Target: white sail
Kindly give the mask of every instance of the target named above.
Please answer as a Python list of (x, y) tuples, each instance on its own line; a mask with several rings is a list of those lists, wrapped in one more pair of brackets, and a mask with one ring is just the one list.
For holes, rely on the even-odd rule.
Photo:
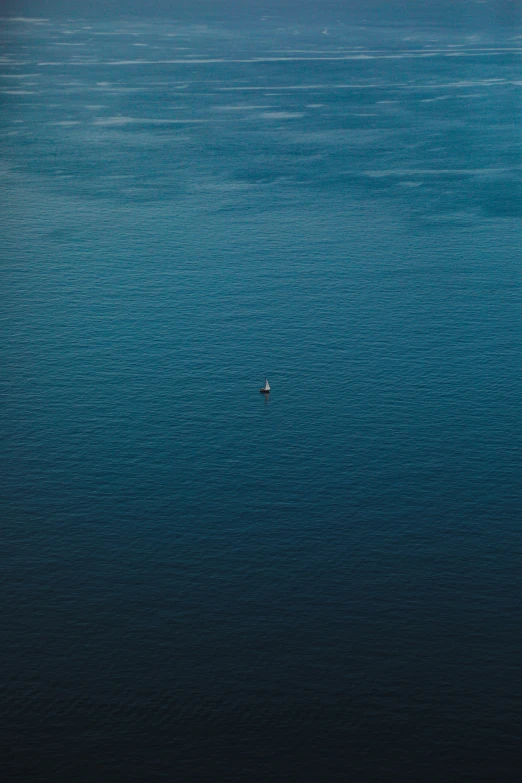
[(270, 391), (270, 387), (267, 379), (265, 379), (265, 385), (264, 390), (266, 391)]

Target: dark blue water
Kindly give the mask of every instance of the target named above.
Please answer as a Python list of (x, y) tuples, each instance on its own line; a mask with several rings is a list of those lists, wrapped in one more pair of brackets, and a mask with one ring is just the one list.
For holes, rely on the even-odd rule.
[[(267, 19), (251, 26), (165, 22), (4, 22), (1, 66), (3, 174), (2, 364), (2, 763), (10, 780), (73, 781), (211, 780), (216, 781), (513, 781), (521, 779), (522, 443), (520, 37), (508, 29), (478, 34), (402, 25), (320, 27)], [(257, 392), (267, 376), (273, 389), (267, 400)]]

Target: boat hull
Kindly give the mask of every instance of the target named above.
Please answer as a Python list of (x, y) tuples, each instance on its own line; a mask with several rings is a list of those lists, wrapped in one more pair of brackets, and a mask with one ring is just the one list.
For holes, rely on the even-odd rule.
[(260, 389), (260, 393), (263, 394), (268, 395), (270, 392), (270, 390), (262, 389)]

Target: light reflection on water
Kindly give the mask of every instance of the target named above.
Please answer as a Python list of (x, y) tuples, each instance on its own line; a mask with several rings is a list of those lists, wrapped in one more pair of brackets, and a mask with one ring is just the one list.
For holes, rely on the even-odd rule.
[[(11, 29), (5, 75), (38, 78), (29, 92), (24, 78), (8, 79), (2, 118), (6, 199), (2, 366), (4, 569), (4, 704), (8, 775), (25, 779), (136, 780), (170, 777), (221, 780), (357, 779), (518, 780), (520, 605), (520, 319), (517, 53), (503, 40), (454, 40), (457, 34), (418, 30), (410, 42), (396, 29), (307, 28), (297, 47), (292, 29), (207, 27), (105, 22), (67, 28), (72, 43), (85, 44), (93, 62), (79, 61), (52, 37), (66, 32), (62, 23)], [(146, 63), (136, 63), (136, 33), (147, 37)], [(272, 394), (258, 394), (267, 374)], [(430, 40), (438, 51), (419, 51)], [(457, 44), (462, 57), (446, 57)]]

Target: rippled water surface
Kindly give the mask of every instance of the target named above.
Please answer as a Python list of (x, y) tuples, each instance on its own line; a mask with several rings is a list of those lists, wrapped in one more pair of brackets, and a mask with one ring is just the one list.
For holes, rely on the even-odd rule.
[[(192, 25), (173, 22), (4, 22), (1, 73), (4, 216), (2, 262), (2, 662), (3, 760), (10, 780), (81, 781), (196, 780), (516, 781), (521, 778), (521, 474), (520, 39), (507, 30), (474, 36), (432, 28), (318, 27), (265, 20), (255, 25)], [(267, 376), (273, 389), (267, 400), (257, 392)]]

